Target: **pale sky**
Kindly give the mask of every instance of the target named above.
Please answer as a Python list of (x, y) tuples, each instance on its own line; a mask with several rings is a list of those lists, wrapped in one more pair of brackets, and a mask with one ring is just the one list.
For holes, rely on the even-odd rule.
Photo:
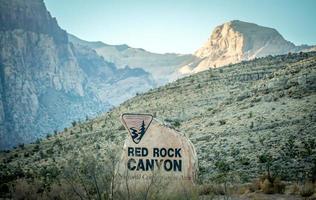
[(316, 28), (315, 24), (316, 20), (316, 0), (230, 0), (225, 1), (221, 0), (62, 0), (44, 0), (45, 3), (52, 16), (56, 17), (60, 26), (68, 32), (73, 34), (82, 39), (90, 41), (100, 41), (110, 44), (127, 44), (133, 47), (142, 48), (152, 52), (163, 53), (169, 52), (182, 53), (192, 53), (200, 47), (206, 42), (214, 27), (225, 22), (232, 20), (240, 20), (250, 22), (269, 27), (275, 28), (282, 34), (284, 38), (298, 45), (303, 44), (316, 44)]

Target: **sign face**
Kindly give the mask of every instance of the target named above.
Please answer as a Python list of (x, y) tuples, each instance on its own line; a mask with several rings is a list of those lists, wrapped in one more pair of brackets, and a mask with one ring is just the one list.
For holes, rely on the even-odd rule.
[(186, 182), (192, 184), (195, 179), (197, 168), (197, 156), (193, 145), (190, 140), (178, 131), (162, 125), (149, 114), (123, 114), (121, 117), (122, 122), (128, 131), (128, 136), (125, 141), (123, 151), (122, 157), (119, 168), (120, 175), (125, 178), (124, 180), (134, 181), (133, 186), (139, 186), (140, 188), (141, 183), (147, 184), (148, 180), (152, 180), (152, 177), (158, 177), (165, 182), (180, 183)]
[(134, 143), (138, 144), (144, 136), (148, 128), (152, 121), (153, 117), (152, 115), (142, 114), (135, 115), (133, 114), (123, 114), (122, 117), (122, 121), (130, 134), (131, 137)]

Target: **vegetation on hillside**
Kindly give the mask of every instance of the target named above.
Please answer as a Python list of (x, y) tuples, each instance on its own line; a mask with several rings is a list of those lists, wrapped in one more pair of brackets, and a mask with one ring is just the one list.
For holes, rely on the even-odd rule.
[[(136, 96), (110, 111), (97, 118), (81, 122), (74, 122), (62, 132), (49, 134), (46, 139), (39, 139), (35, 143), (26, 145), (20, 144), (16, 149), (0, 152), (0, 198), (30, 199), (34, 198), (45, 199), (118, 199), (128, 197), (115, 193), (115, 167), (127, 133), (119, 120), (121, 113), (150, 113), (161, 122), (182, 132), (193, 142), (197, 151), (199, 162), (199, 184), (197, 192), (201, 195), (231, 195), (237, 191), (243, 194), (259, 190), (265, 193), (288, 193), (300, 195), (305, 197), (312, 196), (315, 191), (316, 169), (316, 68), (316, 52), (276, 56), (270, 56), (206, 71), (180, 79), (167, 85)], [(150, 197), (145, 194), (144, 199)]]

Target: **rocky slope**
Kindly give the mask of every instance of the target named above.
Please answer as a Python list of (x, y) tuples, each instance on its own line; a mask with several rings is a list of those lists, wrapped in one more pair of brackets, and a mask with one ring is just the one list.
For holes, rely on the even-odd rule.
[(101, 56), (106, 60), (113, 63), (120, 68), (123, 68), (127, 66), (131, 68), (141, 68), (150, 73), (158, 85), (162, 85), (171, 81), (175, 80), (182, 75), (176, 71), (182, 66), (191, 63), (197, 60), (197, 57), (193, 55), (187, 55), (171, 53), (161, 54), (149, 52), (143, 49), (139, 48), (133, 48), (125, 44), (121, 45), (112, 45), (106, 44), (102, 42), (90, 42), (82, 40), (78, 38), (73, 35), (69, 34), (68, 38), (72, 43), (77, 44), (88, 47), (93, 49)]
[(193, 54), (201, 59), (198, 62), (192, 63), (181, 68), (180, 72), (185, 73), (194, 73), (211, 68), (218, 67), (239, 62), (245, 60), (250, 60), (258, 57), (262, 57), (270, 55), (279, 55), (291, 52), (310, 51), (314, 47), (305, 45), (300, 46), (296, 46), (292, 43), (284, 39), (280, 33), (276, 29), (261, 26), (251, 23), (235, 20), (223, 24), (215, 28), (207, 42)]
[(126, 68), (118, 70), (115, 65), (106, 61), (92, 49), (75, 45), (69, 43), (67, 33), (59, 27), (55, 19), (50, 16), (42, 0), (14, 0), (10, 1), (0, 0), (0, 7), (0, 92), (0, 148), (11, 147), (20, 143), (30, 142), (49, 133), (67, 126), (74, 120), (82, 119), (86, 116), (94, 116), (98, 113), (105, 111), (139, 92), (152, 88), (154, 84), (150, 75), (143, 70)]
[[(196, 148), (199, 161), (199, 177), (201, 182), (210, 182), (215, 181), (222, 176), (223, 167), (229, 170), (230, 183), (247, 182), (266, 173), (266, 167), (269, 162), (270, 172), (284, 180), (307, 180), (315, 176), (316, 162), (316, 136), (315, 132), (316, 124), (316, 52), (277, 56), (271, 56), (220, 68), (206, 71), (193, 75), (135, 97), (125, 102), (113, 110), (98, 117), (82, 123), (77, 123), (72, 127), (41, 142), (25, 146), (21, 146), (11, 152), (4, 152), (0, 153), (1, 171), (0, 177), (4, 185), (22, 177), (32, 177), (41, 180), (46, 184), (54, 184), (52, 173), (55, 177), (64, 177), (66, 169), (76, 162), (76, 167), (85, 166), (88, 162), (87, 158), (94, 158), (93, 166), (108, 166), (108, 157), (114, 154), (118, 156), (124, 140), (128, 135), (120, 121), (120, 114), (125, 113), (151, 113), (162, 123), (180, 131), (190, 138)], [(83, 177), (90, 175), (81, 171)]]

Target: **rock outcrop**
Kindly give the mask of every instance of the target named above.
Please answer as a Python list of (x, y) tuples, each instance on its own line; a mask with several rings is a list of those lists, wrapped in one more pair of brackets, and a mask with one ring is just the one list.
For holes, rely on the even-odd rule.
[(305, 45), (300, 46), (296, 46), (292, 43), (284, 39), (280, 33), (276, 29), (261, 26), (251, 23), (235, 20), (223, 24), (215, 28), (207, 42), (193, 54), (201, 59), (198, 62), (192, 63), (181, 68), (180, 72), (185, 74), (188, 73), (194, 73), (211, 68), (232, 64), (245, 60), (249, 60), (270, 55), (279, 55), (291, 52), (307, 51), (312, 50), (313, 47)]

